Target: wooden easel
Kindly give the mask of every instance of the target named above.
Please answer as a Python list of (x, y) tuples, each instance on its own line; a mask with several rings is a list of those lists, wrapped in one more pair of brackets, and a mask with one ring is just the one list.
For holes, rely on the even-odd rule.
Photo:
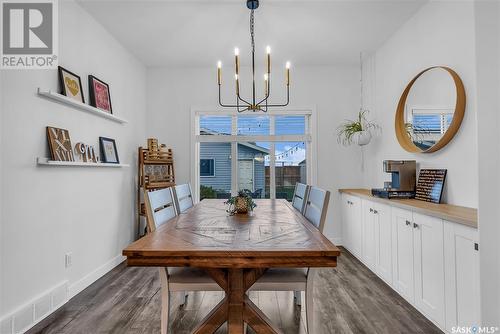
[(138, 235), (142, 236), (145, 231), (141, 231), (141, 217), (146, 218), (144, 199), (144, 190), (154, 190), (163, 189), (168, 187), (175, 186), (175, 180), (173, 154), (172, 149), (167, 149), (165, 145), (158, 146), (158, 140), (151, 137), (148, 141), (148, 148), (138, 147), (138, 178), (137, 197), (138, 219)]

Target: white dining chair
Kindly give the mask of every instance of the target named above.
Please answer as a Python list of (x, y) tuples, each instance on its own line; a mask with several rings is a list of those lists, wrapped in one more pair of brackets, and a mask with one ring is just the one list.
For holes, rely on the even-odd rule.
[(177, 211), (179, 214), (184, 212), (193, 206), (194, 204), (191, 187), (189, 183), (184, 184), (178, 185), (174, 187), (174, 192), (175, 200)]
[(178, 214), (175, 207), (173, 194), (171, 188), (166, 188), (161, 190), (151, 191), (146, 191), (145, 194), (146, 213), (147, 221), (147, 226), (148, 232), (152, 232), (162, 225), (166, 223)]
[(292, 203), (293, 207), (299, 211), (299, 212), (303, 213), (306, 203), (306, 197), (309, 190), (309, 186), (305, 184), (297, 182), (295, 186), (294, 195), (293, 193)]
[[(168, 333), (168, 329), (170, 306), (170, 292), (181, 292), (181, 306), (185, 303), (187, 296), (186, 291), (223, 291), (219, 286), (204, 270), (190, 267), (170, 267), (168, 268), (159, 268), (161, 291), (161, 301), (162, 305), (161, 318), (161, 333), (164, 334)], [(174, 203), (175, 202), (172, 188), (161, 189), (161, 190), (145, 192), (145, 201), (147, 221), (147, 228), (149, 233), (154, 231), (162, 225), (168, 223), (169, 220), (178, 215)]]
[(317, 228), (323, 233), (329, 201), (330, 196), (330, 192), (314, 186), (310, 188), (307, 197), (306, 205), (305, 205), (303, 213), (306, 218)]
[[(304, 291), (306, 299), (306, 311), (307, 333), (313, 334), (314, 312), (313, 293), (314, 279), (317, 274), (317, 269), (313, 268), (271, 268), (265, 272), (263, 276), (252, 286), (250, 290), (265, 291), (294, 291), (294, 296), (297, 304), (301, 304), (300, 292)], [(310, 187), (305, 197), (304, 217), (322, 233), (324, 228), (328, 207), (330, 192), (316, 187)]]

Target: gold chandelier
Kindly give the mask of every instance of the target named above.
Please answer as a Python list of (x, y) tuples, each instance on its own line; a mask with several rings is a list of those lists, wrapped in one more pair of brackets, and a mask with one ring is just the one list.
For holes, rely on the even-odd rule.
[(256, 93), (255, 68), (255, 45), (254, 22), (254, 10), (259, 7), (259, 0), (246, 0), (247, 6), (250, 10), (250, 26), (251, 48), (252, 52), (251, 56), (252, 64), (252, 98), (248, 100), (241, 98), (240, 93), (239, 62), (239, 49), (235, 47), (235, 74), (236, 96), (236, 104), (223, 104), (221, 96), (222, 74), (222, 65), (221, 61), (218, 62), (217, 75), (217, 79), (219, 91), (218, 96), (219, 105), (223, 107), (234, 108), (239, 112), (250, 111), (254, 112), (259, 111), (267, 112), (269, 107), (284, 107), (289, 104), (290, 70), (290, 62), (286, 62), (285, 68), (286, 98), (286, 102), (282, 104), (273, 104), (268, 102), (270, 94), (271, 68), (271, 50), (268, 45), (266, 49), (266, 64), (267, 70), (264, 76), (264, 97), (259, 101), (257, 100)]

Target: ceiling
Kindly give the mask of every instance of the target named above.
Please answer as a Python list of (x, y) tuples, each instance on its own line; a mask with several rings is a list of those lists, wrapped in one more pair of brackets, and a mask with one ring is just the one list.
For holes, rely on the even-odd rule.
[[(243, 65), (248, 64), (250, 48), (249, 25), (249, 13), (244, 0), (160, 0), (153, 1), (129, 0), (78, 0), (82, 6), (129, 50), (148, 66), (215, 66), (218, 60), (233, 63), (233, 47), (239, 47)], [(427, 0), (394, 0), (390, 1), (374, 0), (323, 1), (313, 0), (261, 0), (261, 4), (255, 13), (256, 52), (259, 61), (264, 59), (266, 45), (271, 45), (274, 65), (289, 60), (295, 65), (357, 64), (360, 51), (367, 52), (375, 49), (386, 40), (424, 4)]]

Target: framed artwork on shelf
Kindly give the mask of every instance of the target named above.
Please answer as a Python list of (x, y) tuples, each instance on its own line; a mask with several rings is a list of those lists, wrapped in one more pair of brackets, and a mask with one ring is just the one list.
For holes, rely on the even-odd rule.
[(60, 66), (58, 68), (59, 80), (62, 94), (75, 100), (80, 102), (85, 103), (84, 97), (83, 93), (81, 80), (79, 76), (75, 74)]
[(51, 160), (58, 161), (75, 161), (73, 152), (73, 148), (70, 140), (69, 131), (64, 129), (47, 126), (46, 128), (47, 136), (48, 143), (51, 157)]
[(439, 204), (441, 202), (447, 171), (446, 169), (421, 169), (420, 171), (416, 189), (415, 199), (428, 202)]
[(109, 85), (97, 78), (91, 75), (90, 74), (88, 78), (89, 84), (89, 90), (90, 104), (95, 107), (111, 114), (112, 114), (112, 108), (110, 94)]
[(105, 163), (113, 163), (120, 164), (115, 140), (113, 139), (108, 138), (104, 137), (99, 137), (99, 143), (101, 155), (101, 161)]

